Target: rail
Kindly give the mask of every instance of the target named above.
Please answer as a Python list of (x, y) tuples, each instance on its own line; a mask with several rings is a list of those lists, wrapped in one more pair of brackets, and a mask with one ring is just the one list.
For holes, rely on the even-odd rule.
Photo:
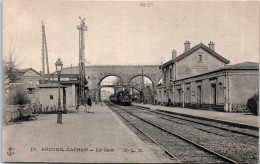
[[(176, 161), (181, 162), (180, 160), (171, 153), (165, 148), (157, 142), (150, 136), (143, 131), (135, 125), (129, 121), (119, 113), (117, 112), (118, 115), (124, 120), (139, 131), (140, 132), (147, 137), (152, 141), (163, 150), (172, 158), (178, 160)], [(107, 103), (108, 106), (112, 106), (112, 105), (113, 104), (109, 104)], [(113, 105), (115, 107), (117, 106)]]
[(169, 131), (163, 127), (162, 127), (151, 122), (147, 120), (133, 114), (129, 112), (124, 109), (120, 108), (120, 109), (129, 114), (149, 124), (155, 127), (156, 127), (161, 130), (166, 132), (183, 140), (199, 148), (216, 156), (220, 158), (225, 161), (232, 163), (238, 163), (238, 162), (233, 160), (218, 153), (205, 147), (194, 142), (184, 137), (170, 131)]
[[(203, 122), (203, 120), (196, 118), (189, 117), (181, 115), (176, 115), (173, 113), (167, 113), (163, 111), (158, 110), (160, 111), (155, 110), (157, 111), (149, 111), (149, 112), (166, 116), (173, 118), (190, 122), (198, 124), (207, 126), (216, 128), (227, 131), (231, 132), (248, 136), (256, 138), (259, 138), (259, 135), (252, 134), (241, 131), (235, 130), (228, 128), (222, 126), (222, 127), (215, 125), (210, 124)], [(149, 110), (146, 110), (151, 108), (138, 106), (136, 105), (131, 105), (133, 106), (140, 109), (143, 109), (147, 111)], [(258, 131), (258, 129), (250, 128), (247, 129)], [(163, 119), (166, 119), (164, 118), (160, 117)], [(204, 121), (208, 121), (210, 120), (206, 120)], [(237, 129), (237, 126), (233, 126), (236, 127)], [(223, 124), (225, 123), (220, 123)], [(195, 120), (196, 119), (198, 120)]]

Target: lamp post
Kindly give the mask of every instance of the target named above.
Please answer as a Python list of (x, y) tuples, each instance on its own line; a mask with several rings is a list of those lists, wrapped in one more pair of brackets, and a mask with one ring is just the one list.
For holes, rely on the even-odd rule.
[(59, 57), (55, 64), (56, 68), (56, 72), (58, 73), (58, 104), (57, 119), (57, 123), (62, 124), (62, 114), (61, 107), (60, 92), (60, 76), (61, 70), (63, 65)]

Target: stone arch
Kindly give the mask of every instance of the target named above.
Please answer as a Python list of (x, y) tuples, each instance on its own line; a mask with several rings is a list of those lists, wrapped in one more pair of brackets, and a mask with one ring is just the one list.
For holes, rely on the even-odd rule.
[(120, 82), (124, 81), (123, 80), (122, 76), (121, 76), (117, 74), (110, 73), (108, 74), (102, 74), (102, 76), (99, 76), (97, 82), (96, 80), (97, 84), (96, 82), (96, 88), (92, 91), (94, 91), (93, 93), (96, 101), (101, 101), (101, 90), (102, 88), (106, 88), (108, 86), (105, 86), (101, 85), (102, 81), (106, 78), (109, 77), (113, 76), (111, 77), (116, 77), (120, 79)]
[(118, 78), (119, 78), (121, 83), (123, 82), (123, 80), (122, 76), (121, 76), (117, 74), (107, 74), (105, 75), (104, 75), (100, 78), (98, 83), (97, 86), (99, 86), (104, 79), (110, 76), (114, 76)]
[(148, 75), (142, 74), (144, 75), (140, 74), (137, 74), (135, 75), (131, 78), (130, 79), (128, 82), (129, 85), (130, 83), (134, 78), (139, 76), (143, 76), (151, 80), (153, 86), (155, 86), (154, 79), (150, 78)]
[[(85, 76), (87, 77), (89, 90), (90, 93), (96, 92), (97, 89), (99, 89), (101, 83), (105, 78), (110, 76), (114, 76), (118, 77), (124, 86), (129, 84), (130, 81), (134, 78), (138, 76), (142, 76), (143, 75), (152, 81), (154, 91), (156, 89), (155, 85), (156, 86), (162, 76), (162, 72), (159, 68), (159, 65), (93, 65), (91, 66), (86, 66), (85, 69)], [(63, 68), (62, 70), (62, 74), (66, 74), (69, 76), (74, 76), (79, 74), (79, 70), (78, 66), (74, 66), (76, 67), (71, 67)]]

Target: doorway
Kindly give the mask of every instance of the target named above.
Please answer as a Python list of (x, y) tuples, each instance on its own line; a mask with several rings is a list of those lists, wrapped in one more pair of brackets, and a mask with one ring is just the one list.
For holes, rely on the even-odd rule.
[(187, 87), (186, 90), (185, 99), (185, 103), (190, 104), (191, 98), (190, 98), (191, 96), (191, 92), (189, 87)]
[(212, 84), (211, 87), (211, 103), (214, 105), (216, 105), (216, 96), (217, 98), (216, 93), (216, 84)]
[(201, 105), (201, 86), (197, 86), (197, 104)]

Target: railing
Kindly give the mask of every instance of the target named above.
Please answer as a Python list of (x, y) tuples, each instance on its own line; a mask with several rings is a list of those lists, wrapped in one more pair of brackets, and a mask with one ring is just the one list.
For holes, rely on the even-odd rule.
[(149, 98), (151, 101), (152, 104), (154, 101), (154, 90), (153, 86), (147, 85), (142, 83), (138, 83), (130, 82), (131, 83), (117, 82), (105, 81), (100, 84), (102, 85), (99, 85), (91, 91), (94, 92), (95, 92), (103, 87), (123, 87), (134, 88), (140, 91), (141, 92), (145, 91), (146, 90), (147, 90), (146, 93)]
[(150, 85), (147, 85), (140, 83), (128, 82), (130, 83), (126, 82), (117, 82), (105, 81), (100, 84), (102, 85), (98, 85), (97, 88), (93, 89), (93, 91), (95, 91), (105, 86), (116, 87), (126, 87), (135, 88), (139, 90), (143, 89), (142, 88), (142, 87), (146, 87)]
[(116, 86), (131, 87), (136, 87), (141, 89), (141, 87), (145, 87), (150, 86), (145, 84), (140, 83), (136, 83), (132, 82), (129, 83), (125, 82), (121, 83), (123, 82), (102, 82), (100, 86)]

